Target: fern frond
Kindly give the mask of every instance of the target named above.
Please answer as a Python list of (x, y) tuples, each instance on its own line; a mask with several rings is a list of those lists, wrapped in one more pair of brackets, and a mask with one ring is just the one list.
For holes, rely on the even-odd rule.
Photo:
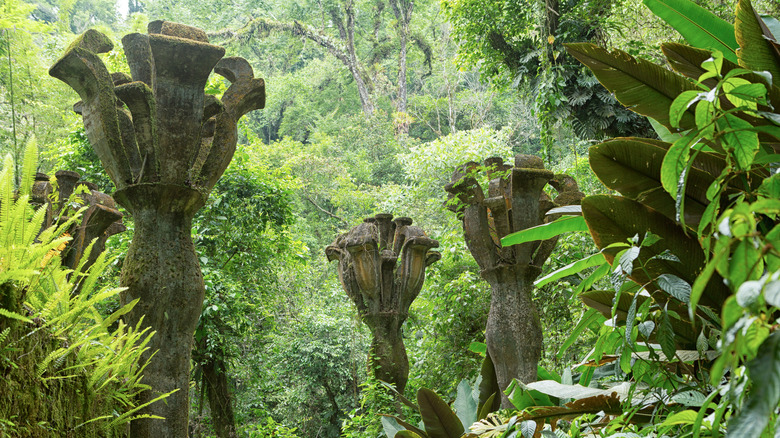
[(38, 208), (33, 215), (27, 228), (27, 231), (23, 237), (23, 241), (28, 242), (34, 242), (46, 218), (47, 209), (45, 205)]
[(0, 331), (0, 346), (2, 346), (9, 335), (10, 333), (10, 327), (6, 327), (1, 333)]
[(69, 349), (67, 348), (61, 348), (50, 352), (42, 362), (38, 364), (36, 376), (37, 378), (41, 378), (52, 361), (59, 358), (64, 356), (68, 353)]
[[(111, 325), (118, 319), (122, 316), (130, 312), (134, 307), (140, 300), (140, 298), (138, 298), (125, 305), (113, 313), (103, 321), (102, 326), (107, 329)], [(116, 292), (121, 292), (127, 288), (118, 288)]]
[[(13, 183), (14, 163), (10, 154), (7, 154), (4, 159), (2, 172), (0, 172), (0, 223), (3, 227), (8, 224), (9, 212), (12, 207), (14, 187)], [(4, 234), (4, 230), (0, 230), (0, 235)]]
[(36, 276), (38, 273), (38, 271), (30, 269), (16, 269), (8, 271), (0, 272), (0, 284), (10, 281), (19, 281), (24, 283), (28, 282), (30, 278)]
[(86, 425), (100, 420), (112, 418), (112, 415), (103, 415), (105, 416), (100, 416), (89, 420), (79, 424), (75, 426), (72, 430), (75, 430)]
[(13, 223), (13, 233), (9, 233), (8, 237), (12, 237), (13, 241), (9, 242), (13, 246), (25, 249), (35, 242), (32, 240), (28, 242), (24, 241), (25, 231), (29, 224), (29, 216), (31, 216), (31, 207), (29, 203), (29, 195), (22, 195), (17, 198), (12, 213), (11, 219)]
[[(81, 293), (87, 296), (91, 294), (99, 278), (97, 275), (87, 275), (85, 279), (82, 281), (81, 288)], [(103, 272), (110, 261), (107, 261), (108, 253), (106, 252), (101, 252), (94, 263), (89, 269), (90, 272)], [(76, 272), (80, 273), (83, 272), (84, 267), (90, 253), (86, 252), (82, 256), (82, 261)], [(92, 248), (97, 239), (93, 239), (88, 246), (87, 250), (91, 251)]]
[(116, 418), (110, 425), (114, 426), (126, 423), (135, 420), (142, 418), (161, 418), (161, 417), (148, 414), (144, 414), (133, 416), (134, 413), (156, 402), (165, 398), (178, 391), (180, 389), (177, 388), (172, 391), (161, 395), (147, 402), (137, 406), (125, 413)]
[[(32, 321), (28, 318), (15, 312), (10, 311), (6, 309), (0, 307), (0, 316), (21, 321), (27, 323), (31, 323)], [(0, 343), (2, 343), (2, 337), (0, 337)]]
[(31, 136), (27, 143), (24, 154), (21, 172), (19, 191), (20, 195), (30, 195), (35, 175), (37, 168), (37, 144), (35, 136)]

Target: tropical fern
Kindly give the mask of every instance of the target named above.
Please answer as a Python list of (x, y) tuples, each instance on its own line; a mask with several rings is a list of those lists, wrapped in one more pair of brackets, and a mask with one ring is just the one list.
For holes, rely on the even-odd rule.
[[(41, 230), (46, 217), (45, 207), (36, 208), (29, 202), (37, 164), (35, 144), (32, 140), (26, 148), (18, 187), (14, 186), (14, 164), (9, 154), (3, 159), (0, 171), (0, 285), (10, 285), (13, 291), (23, 291), (22, 296), (12, 298), (25, 301), (16, 303), (10, 308), (0, 307), (0, 324), (7, 320), (16, 322), (18, 330), (0, 325), (0, 358), (13, 364), (15, 359), (8, 354), (18, 350), (37, 334), (49, 339), (60, 339), (60, 346), (44, 350), (29, 375), (34, 376), (41, 385), (54, 380), (79, 386), (79, 392), (91, 403), (101, 403), (95, 410), (95, 418), (83, 418), (79, 425), (69, 425), (70, 430), (97, 427), (109, 430), (121, 430), (121, 425), (130, 421), (142, 406), (136, 406), (136, 395), (150, 388), (141, 382), (141, 373), (148, 362), (140, 361), (154, 332), (139, 324), (134, 327), (128, 326), (119, 319), (136, 305), (137, 299), (107, 316), (102, 315), (95, 306), (118, 295), (121, 289), (101, 286), (97, 280), (113, 259), (103, 252), (89, 268), (86, 262), (94, 246), (91, 242), (74, 272), (60, 265), (60, 253), (71, 238), (66, 232), (79, 220), (84, 209), (75, 212), (63, 223)], [(14, 417), (5, 418), (0, 405), (0, 426)], [(19, 313), (23, 305), (27, 315)], [(165, 398), (166, 393), (152, 402)], [(118, 328), (109, 331), (115, 323)], [(77, 283), (81, 289), (75, 293)]]

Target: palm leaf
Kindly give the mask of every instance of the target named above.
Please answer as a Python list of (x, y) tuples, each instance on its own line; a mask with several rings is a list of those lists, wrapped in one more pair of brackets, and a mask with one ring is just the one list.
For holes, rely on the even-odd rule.
[(725, 58), (733, 62), (737, 62), (737, 56), (736, 52), (739, 46), (735, 37), (734, 26), (703, 8), (688, 0), (643, 0), (644, 4), (654, 13), (673, 27), (693, 46), (705, 49), (721, 51)]
[[(651, 117), (668, 128), (672, 128), (669, 119), (669, 108), (676, 97), (684, 91), (696, 90), (695, 86), (685, 78), (660, 66), (644, 60), (635, 58), (624, 52), (617, 50), (611, 52), (590, 43), (573, 43), (564, 45), (570, 54), (591, 69), (602, 85), (615, 94), (618, 101), (633, 111), (646, 116)], [(692, 109), (687, 109), (680, 122), (680, 129), (688, 129), (695, 126), (695, 117)]]

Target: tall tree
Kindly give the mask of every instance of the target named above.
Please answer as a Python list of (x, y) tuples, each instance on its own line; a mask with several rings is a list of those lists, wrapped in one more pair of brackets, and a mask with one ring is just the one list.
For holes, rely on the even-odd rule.
[(452, 24), (455, 35), (460, 42), (457, 60), (461, 65), (479, 68), (485, 78), (499, 85), (517, 87), (534, 95), (537, 116), (543, 129), (542, 140), (548, 146), (552, 140), (550, 134), (554, 126), (570, 122), (576, 134), (582, 138), (601, 138), (606, 136), (653, 135), (651, 127), (645, 119), (621, 107), (614, 98), (599, 85), (595, 78), (564, 52), (562, 44), (567, 42), (602, 41), (605, 37), (603, 21), (611, 12), (612, 0), (583, 1), (579, 0), (531, 0), (517, 1), (503, 0), (488, 2), (478, 0), (446, 1), (442, 2), (444, 12)]
[[(384, 4), (382, 0), (376, 2), (373, 8), (365, 4), (360, 4), (355, 0), (317, 1), (318, 14), (321, 18), (319, 27), (298, 20), (282, 21), (265, 17), (256, 18), (237, 30), (224, 29), (209, 35), (219, 38), (243, 40), (250, 37), (266, 35), (270, 32), (284, 32), (304, 38), (317, 44), (341, 62), (349, 71), (355, 83), (364, 115), (369, 118), (375, 111), (377, 106), (377, 98), (375, 94), (380, 84), (387, 80), (373, 67), (395, 52), (395, 47), (385, 43), (386, 36), (381, 35), (388, 25), (384, 16)], [(396, 32), (398, 36), (398, 74), (397, 95), (394, 100), (397, 111), (406, 112), (408, 96), (407, 71), (409, 42), (414, 42), (421, 50), (429, 67), (431, 56), (430, 44), (419, 34), (412, 36), (411, 23), (414, 4), (411, 0), (390, 0), (396, 19)], [(364, 23), (371, 22), (371, 28), (361, 25), (358, 15), (359, 9), (370, 11), (365, 18)], [(327, 31), (332, 28), (335, 32)]]
[(396, 102), (396, 110), (401, 113), (406, 113), (407, 101), (407, 58), (408, 44), (410, 33), (410, 26), (411, 18), (415, 3), (411, 0), (388, 0), (396, 18), (395, 28), (398, 35), (400, 48), (398, 59), (399, 63), (398, 82), (398, 94)]

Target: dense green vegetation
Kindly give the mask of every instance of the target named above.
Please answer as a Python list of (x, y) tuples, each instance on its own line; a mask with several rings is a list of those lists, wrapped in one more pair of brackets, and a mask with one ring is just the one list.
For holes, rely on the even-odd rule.
[[(146, 32), (146, 22), (163, 19), (200, 27), (231, 56), (245, 57), (266, 83), (266, 107), (240, 120), (236, 156), (193, 221), (193, 235), (207, 292), (192, 346), (190, 436), (301, 437), (460, 437), (464, 432), (483, 437), (686, 436), (772, 437), (780, 431), (780, 338), (777, 333), (780, 190), (776, 173), (780, 92), (771, 79), (780, 76), (780, 25), (776, 1), (702, 1), (700, 10), (684, 0), (546, 1), (417, 0), (220, 1), (0, 0), (0, 154), (6, 157), (0, 182), (0, 373), (0, 436), (120, 436), (136, 405), (132, 398), (146, 388), (137, 380), (145, 333), (115, 323), (128, 310), (118, 300), (119, 273), (133, 234), (133, 217), (125, 215), (127, 231), (109, 238), (106, 255), (88, 271), (87, 286), (72, 294), (78, 275), (69, 276), (49, 252), (65, 241), (53, 228), (37, 240), (17, 224), (40, 219), (24, 201), (34, 161), (24, 146), (38, 143), (40, 172), (73, 170), (108, 194), (114, 190), (72, 109), (78, 96), (46, 72), (77, 34), (94, 27), (114, 39), (114, 51), (100, 56), (110, 71), (127, 71), (120, 37), (131, 32)], [(574, 177), (586, 198), (565, 220), (505, 238), (504, 247), (557, 238), (557, 246), (539, 273), (533, 295), (544, 339), (536, 382), (514, 382), (504, 393), (515, 408), (492, 412), (500, 400), (484, 338), (492, 292), (464, 239), (462, 225), (444, 188), (459, 165), (498, 156), (510, 163), (516, 153), (541, 156), (547, 169)], [(340, 283), (336, 265), (328, 263), (324, 248), (367, 217), (386, 212), (409, 217), (439, 243), (440, 261), (427, 267), (424, 285), (403, 326), (410, 376), (402, 398), (368, 369), (371, 335)], [(230, 84), (213, 75), (205, 93), (220, 96)], [(474, 184), (490, 185), (480, 168)], [(21, 195), (12, 202), (13, 183)], [(560, 192), (547, 185), (548, 198)]]

